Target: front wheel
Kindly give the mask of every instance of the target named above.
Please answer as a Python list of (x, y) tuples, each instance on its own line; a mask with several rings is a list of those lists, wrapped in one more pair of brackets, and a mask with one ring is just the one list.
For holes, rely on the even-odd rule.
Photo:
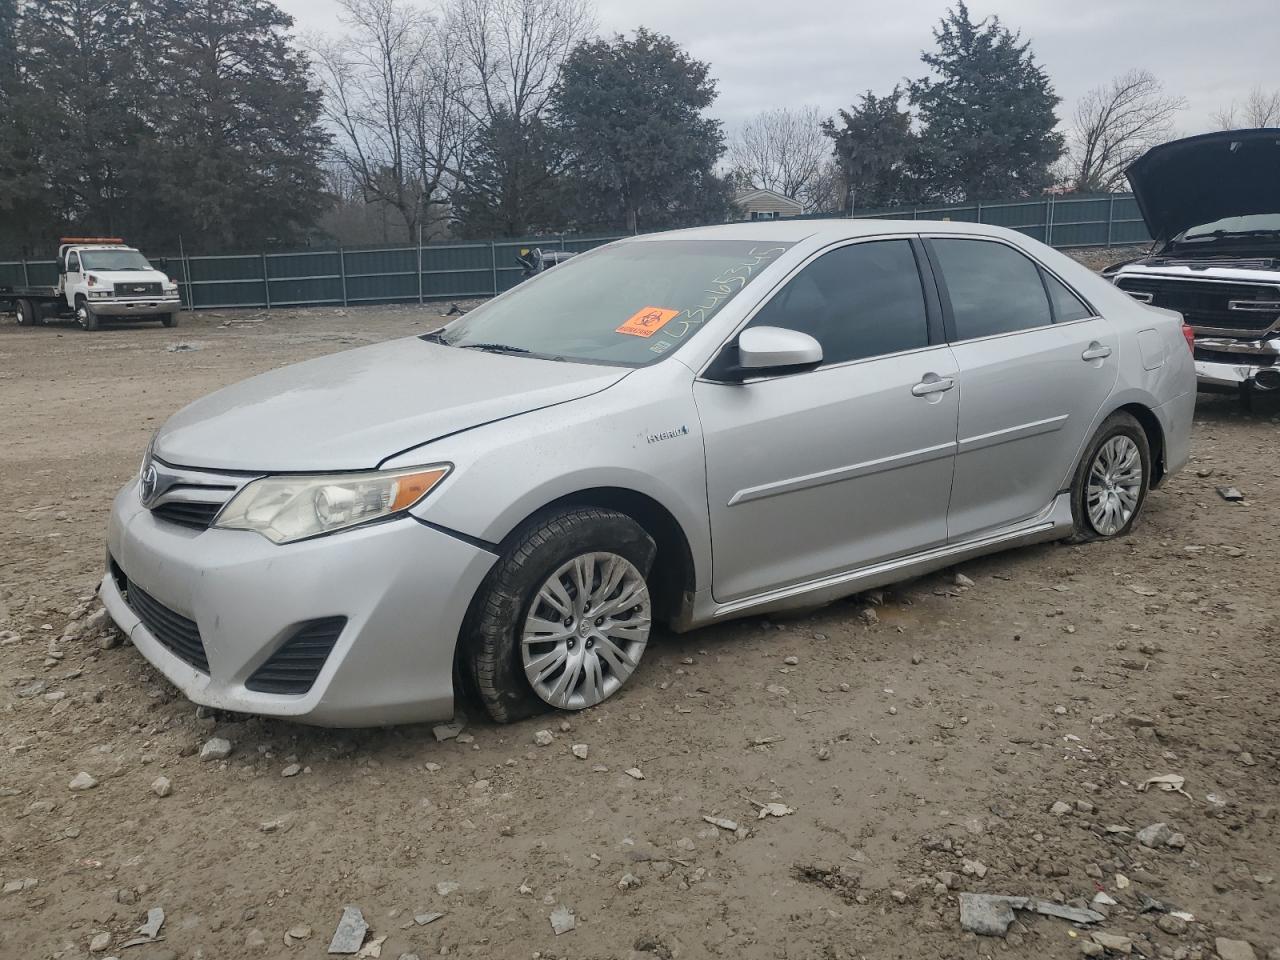
[(97, 314), (85, 299), (79, 299), (76, 305), (76, 319), (81, 328), (87, 331), (95, 331), (99, 329), (99, 319)]
[(583, 506), (533, 519), (514, 535), (511, 544), (482, 584), (467, 621), (467, 665), (479, 698), (494, 721), (511, 722), (543, 711), (549, 707), (576, 711), (596, 705), (616, 693), (636, 671), (650, 636), (652, 609), (648, 578), (657, 548), (652, 538), (629, 516), (609, 510)]
[(1116, 412), (1104, 422), (1088, 447), (1077, 469), (1071, 490), (1075, 532), (1072, 539), (1078, 542), (1119, 537), (1129, 532), (1141, 511), (1149, 489), (1151, 466), (1150, 446), (1144, 430), (1135, 418), (1125, 412)]

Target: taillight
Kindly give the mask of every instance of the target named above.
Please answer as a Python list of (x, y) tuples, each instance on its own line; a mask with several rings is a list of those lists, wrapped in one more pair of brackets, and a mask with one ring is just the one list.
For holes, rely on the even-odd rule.
[(1188, 347), (1194, 354), (1195, 340), (1195, 334), (1193, 328), (1184, 321), (1182, 325), (1182, 331)]

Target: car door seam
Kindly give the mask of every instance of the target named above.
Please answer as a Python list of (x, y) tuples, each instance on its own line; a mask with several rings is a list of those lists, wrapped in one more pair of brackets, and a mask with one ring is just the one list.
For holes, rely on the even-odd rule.
[(953, 455), (957, 446), (954, 440), (948, 442), (895, 455), (759, 485), (737, 491), (728, 501), (727, 506), (734, 506), (786, 493), (790, 493), (924, 463)]

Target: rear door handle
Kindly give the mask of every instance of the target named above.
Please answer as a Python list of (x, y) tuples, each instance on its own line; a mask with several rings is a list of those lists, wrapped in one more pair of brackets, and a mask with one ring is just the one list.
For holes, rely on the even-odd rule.
[(1081, 356), (1083, 361), (1089, 361), (1103, 359), (1109, 357), (1112, 352), (1110, 347), (1095, 341), (1084, 350)]
[(921, 381), (912, 387), (912, 394), (917, 397), (923, 397), (947, 391), (953, 388), (955, 379), (947, 377), (940, 377), (935, 374), (929, 373), (924, 376)]

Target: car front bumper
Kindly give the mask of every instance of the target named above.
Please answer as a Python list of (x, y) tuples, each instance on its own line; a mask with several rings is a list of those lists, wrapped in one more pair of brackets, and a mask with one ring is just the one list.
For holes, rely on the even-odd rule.
[[(158, 519), (139, 502), (136, 479), (119, 492), (114, 502), (108, 529), (109, 568), (99, 588), (105, 607), (139, 652), (195, 703), (231, 711), (273, 716), (326, 726), (365, 726), (447, 719), (454, 711), (453, 668), (456, 642), (471, 599), (496, 557), (486, 550), (406, 517), (288, 545), (277, 545), (251, 531), (197, 530)], [(251, 691), (245, 683), (306, 621), (343, 616), (347, 621), (308, 692), (292, 695)], [(173, 614), (195, 622), (208, 664), (207, 674), (181, 658), (142, 622), (123, 590), (124, 577)]]
[(181, 301), (177, 297), (161, 299), (119, 300), (103, 301), (89, 300), (90, 305), (95, 313), (101, 316), (116, 317), (143, 316), (157, 316), (174, 313), (181, 309)]
[(1198, 384), (1202, 387), (1212, 389), (1239, 389), (1243, 384), (1262, 390), (1280, 390), (1280, 337), (1256, 341), (1245, 341), (1236, 339), (1197, 337), (1195, 344), (1195, 364)]

